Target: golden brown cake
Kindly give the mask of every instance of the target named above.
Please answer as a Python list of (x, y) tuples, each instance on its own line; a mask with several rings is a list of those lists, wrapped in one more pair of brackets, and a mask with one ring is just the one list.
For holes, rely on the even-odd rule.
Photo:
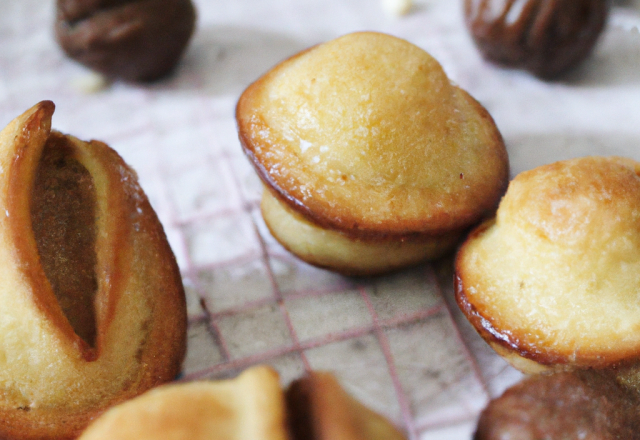
[(81, 436), (79, 440), (175, 440), (180, 439), (203, 440), (405, 440), (404, 436), (386, 420), (363, 406), (345, 393), (333, 376), (327, 373), (314, 373), (293, 383), (285, 395), (280, 387), (277, 373), (268, 366), (256, 366), (245, 371), (235, 379), (220, 381), (197, 382), (166, 385), (153, 390), (137, 398), (112, 408), (94, 422)]
[(586, 157), (554, 163), (521, 173), (511, 183), (494, 219), (479, 226), (463, 245), (456, 259), (456, 291), (458, 304), (479, 333), (501, 354), (519, 369), (531, 373), (547, 370), (570, 370), (586, 368), (616, 368), (620, 373), (620, 379), (636, 387), (640, 382), (634, 366), (640, 358), (640, 163), (629, 159), (612, 157)]
[(307, 262), (348, 274), (380, 273), (436, 257), (451, 249), (465, 229), (493, 211), (506, 186), (508, 178), (508, 159), (501, 136), (488, 112), (466, 92), (451, 84), (441, 66), (427, 52), (404, 40), (373, 31), (347, 35), (304, 51), (279, 64), (247, 88), (238, 102), (236, 113), (240, 140), (245, 151), (266, 186), (262, 203), (263, 218), (274, 236), (289, 250)]
[(174, 378), (179, 372), (186, 345), (186, 317), (184, 293), (179, 272), (161, 225), (137, 181), (136, 175), (111, 148), (98, 141), (85, 142), (50, 129), (54, 103), (45, 100), (12, 121), (0, 134), (0, 301), (3, 305), (0, 311), (0, 438), (23, 439), (74, 439), (90, 420), (109, 406)]
[(265, 367), (256, 367), (246, 371), (235, 379), (222, 381), (196, 382), (166, 385), (150, 391), (139, 397), (112, 408), (95, 421), (81, 436), (81, 440), (160, 440), (164, 439), (215, 440), (287, 440), (285, 406), (278, 376), (272, 369)]

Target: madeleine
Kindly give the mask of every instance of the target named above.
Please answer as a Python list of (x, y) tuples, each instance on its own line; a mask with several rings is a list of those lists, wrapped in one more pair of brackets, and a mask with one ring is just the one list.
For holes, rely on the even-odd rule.
[(459, 306), (477, 330), (497, 351), (518, 368), (531, 373), (547, 370), (568, 370), (592, 368), (614, 368), (630, 382), (640, 383), (634, 367), (640, 356), (640, 163), (628, 159), (612, 157), (586, 157), (554, 163), (521, 173), (511, 183), (494, 219), (478, 227), (463, 245), (456, 259), (456, 293)]
[(306, 50), (279, 64), (247, 88), (238, 102), (236, 115), (241, 145), (265, 184), (262, 209), (265, 222), (275, 237), (290, 251), (309, 263), (347, 274), (363, 275), (381, 273), (440, 256), (454, 246), (464, 230), (493, 211), (506, 186), (508, 178), (508, 158), (501, 136), (488, 112), (466, 92), (452, 84), (437, 61), (420, 48), (404, 40), (380, 33), (364, 32), (351, 34)]
[(0, 303), (0, 437), (15, 439), (75, 439), (91, 420), (111, 405), (141, 393), (151, 387), (173, 379), (179, 372), (186, 345), (186, 318), (184, 293), (179, 272), (160, 223), (138, 183), (136, 175), (111, 148), (98, 141), (85, 142), (50, 129), (54, 105), (49, 101), (43, 101), (12, 121), (0, 134)]

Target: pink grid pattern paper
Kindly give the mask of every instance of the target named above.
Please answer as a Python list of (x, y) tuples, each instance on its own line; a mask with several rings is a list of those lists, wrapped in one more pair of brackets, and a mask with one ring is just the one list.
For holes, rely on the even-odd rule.
[(640, 108), (640, 37), (637, 28), (640, 18), (637, 2), (620, 2), (594, 56), (585, 67), (559, 83), (543, 83), (523, 73), (501, 70), (482, 61), (465, 31), (458, 2), (435, 0), (418, 1), (406, 17), (388, 16), (378, 3), (365, 0), (282, 0), (194, 1), (199, 11), (198, 29), (175, 75), (162, 81), (143, 85), (111, 84), (99, 90), (88, 90), (86, 84), (96, 79), (89, 71), (65, 58), (53, 39), (54, 0), (2, 0), (0, 7), (0, 123), (1, 127), (40, 100), (51, 99), (57, 104), (53, 127), (81, 138), (103, 140), (115, 148), (138, 173), (142, 185), (163, 224), (181, 269), (187, 295), (189, 321), (187, 354), (180, 380), (185, 381), (232, 377), (253, 364), (268, 363), (279, 371), (284, 386), (309, 370), (331, 370), (351, 394), (401, 427), (410, 439), (437, 440), (470, 439), (481, 408), (521, 377), (482, 341), (460, 313), (453, 298), (452, 257), (379, 278), (349, 278), (309, 266), (289, 254), (271, 237), (259, 213), (261, 183), (241, 151), (235, 130), (234, 107), (241, 90), (276, 62), (306, 47), (354, 30), (371, 29), (395, 34), (425, 48), (440, 61), (452, 80), (478, 98), (494, 116), (509, 149), (513, 174), (544, 163), (585, 154), (618, 154), (640, 159), (640, 124), (636, 124)]

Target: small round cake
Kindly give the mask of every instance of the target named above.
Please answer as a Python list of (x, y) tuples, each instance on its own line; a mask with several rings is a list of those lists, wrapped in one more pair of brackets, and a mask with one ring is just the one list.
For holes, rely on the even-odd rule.
[(519, 369), (531, 373), (543, 370), (569, 370), (585, 368), (611, 368), (632, 375), (632, 367), (640, 358), (640, 163), (625, 158), (607, 157), (585, 157), (550, 164), (519, 174), (511, 183), (498, 209), (496, 218), (479, 226), (461, 247), (456, 260), (456, 293), (459, 306), (480, 334), (501, 354)]
[(0, 438), (23, 439), (75, 439), (91, 420), (110, 406), (135, 396), (154, 386), (174, 379), (180, 370), (186, 347), (186, 316), (185, 297), (179, 270), (160, 223), (137, 181), (137, 177), (114, 150), (99, 141), (86, 142), (50, 129), (54, 106), (51, 101), (43, 101), (12, 121), (0, 134), (0, 304)]
[(306, 50), (279, 64), (246, 89), (238, 102), (236, 116), (241, 144), (265, 185), (262, 207), (263, 217), (273, 235), (290, 251), (311, 264), (354, 275), (382, 273), (442, 255), (453, 247), (465, 229), (493, 211), (508, 182), (508, 158), (501, 135), (488, 112), (466, 92), (452, 84), (437, 61), (422, 49), (406, 41), (386, 34), (363, 32), (350, 34)]

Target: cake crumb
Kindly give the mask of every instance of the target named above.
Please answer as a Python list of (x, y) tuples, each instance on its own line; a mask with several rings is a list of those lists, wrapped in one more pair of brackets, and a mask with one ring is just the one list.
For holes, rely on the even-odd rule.
[(412, 6), (412, 0), (381, 0), (382, 7), (388, 14), (396, 16), (402, 16), (407, 14), (410, 10)]
[(102, 75), (94, 72), (90, 72), (81, 76), (74, 78), (71, 83), (74, 89), (86, 94), (92, 94), (97, 93), (107, 88), (110, 82)]

